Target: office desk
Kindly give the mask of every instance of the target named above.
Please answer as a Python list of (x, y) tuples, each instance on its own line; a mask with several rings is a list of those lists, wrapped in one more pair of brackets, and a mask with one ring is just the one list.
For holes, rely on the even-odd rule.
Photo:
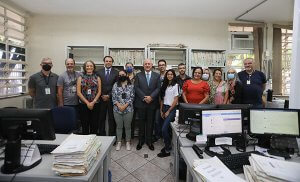
[[(181, 147), (180, 149), (180, 153), (182, 156), (187, 166), (187, 176), (186, 181), (189, 182), (195, 181), (196, 182), (202, 181), (202, 180), (198, 174), (193, 169), (193, 163), (195, 159), (199, 159), (197, 155), (191, 147)], [(229, 147), (229, 148), (232, 154), (237, 153), (239, 152), (234, 148), (236, 147)], [(300, 163), (300, 157), (296, 157), (291, 160), (291, 161)], [(204, 159), (210, 158), (211, 157), (205, 154), (204, 152), (203, 155)], [(245, 179), (245, 178), (243, 173), (237, 175), (243, 179)], [(253, 146), (249, 147), (247, 147), (247, 151), (249, 151), (253, 150)]]
[[(175, 122), (174, 122), (172, 123), (171, 124), (172, 132), (172, 136), (173, 152), (174, 157), (173, 160), (173, 170), (175, 178), (175, 182), (178, 182), (179, 180), (179, 161), (180, 155), (179, 151), (180, 147), (192, 147), (195, 142), (190, 140), (186, 138), (187, 131), (189, 131), (189, 125), (185, 131), (180, 134), (179, 132), (177, 126)], [(179, 137), (179, 133), (180, 135)]]
[[(57, 175), (52, 171), (53, 161), (53, 156), (50, 154), (46, 154), (42, 155), (42, 162), (37, 166), (27, 171), (19, 173), (15, 177), (14, 181), (47, 181), (63, 182), (70, 181), (74, 182), (93, 181), (91, 182), (97, 181), (101, 182), (103, 181), (108, 182), (108, 171), (110, 164), (110, 152), (113, 144), (115, 140), (115, 137), (110, 137), (98, 136), (102, 143), (99, 154), (91, 169), (89, 171), (87, 175), (83, 176), (62, 177)], [(63, 134), (56, 134), (56, 140), (52, 141), (48, 141), (38, 140), (34, 143), (51, 144), (59, 144), (69, 135)], [(2, 174), (0, 171), (0, 181), (10, 181), (14, 174)], [(0, 163), (1, 167), (4, 162), (3, 159)], [(25, 141), (26, 143), (29, 141)]]

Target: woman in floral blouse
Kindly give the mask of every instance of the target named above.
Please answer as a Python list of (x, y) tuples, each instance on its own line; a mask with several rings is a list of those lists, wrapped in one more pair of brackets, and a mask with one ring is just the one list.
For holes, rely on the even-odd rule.
[(119, 76), (117, 81), (114, 85), (112, 89), (112, 96), (114, 116), (116, 122), (117, 128), (116, 126), (117, 140), (116, 150), (120, 150), (123, 131), (123, 125), (125, 126), (126, 144), (126, 148), (127, 150), (131, 150), (130, 139), (131, 141), (131, 123), (133, 115), (134, 107), (133, 109), (134, 93), (134, 85), (132, 84), (125, 71), (121, 70), (120, 72), (119, 70)]
[(80, 119), (82, 124), (82, 133), (85, 134), (97, 134), (98, 129), (99, 107), (99, 98), (101, 94), (101, 79), (95, 73), (95, 69), (96, 69), (95, 65), (93, 61), (89, 60), (84, 63), (83, 67), (84, 71), (82, 75), (77, 79), (77, 94), (80, 99), (79, 102)]

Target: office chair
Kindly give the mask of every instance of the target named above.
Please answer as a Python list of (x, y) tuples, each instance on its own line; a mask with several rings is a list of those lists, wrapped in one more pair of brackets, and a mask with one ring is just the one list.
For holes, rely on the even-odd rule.
[(72, 107), (62, 106), (64, 107), (57, 107), (52, 109), (52, 114), (54, 123), (55, 133), (66, 134), (71, 133), (76, 127), (77, 122), (76, 113), (75, 109)]

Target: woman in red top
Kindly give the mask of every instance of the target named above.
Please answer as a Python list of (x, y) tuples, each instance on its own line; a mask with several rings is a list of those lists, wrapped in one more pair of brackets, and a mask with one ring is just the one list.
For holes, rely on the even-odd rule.
[(195, 67), (193, 71), (193, 78), (190, 80), (185, 81), (185, 82), (182, 89), (183, 89), (183, 93), (182, 94), (184, 102), (187, 103), (206, 104), (208, 100), (209, 96), (209, 93), (210, 89), (208, 83), (205, 81), (201, 80), (202, 75), (203, 71), (201, 67)]

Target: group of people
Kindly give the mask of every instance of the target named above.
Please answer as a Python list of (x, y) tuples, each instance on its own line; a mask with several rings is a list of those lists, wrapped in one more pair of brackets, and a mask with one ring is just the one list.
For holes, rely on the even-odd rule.
[(120, 150), (122, 145), (123, 129), (125, 127), (125, 133), (126, 149), (131, 150), (132, 127), (137, 113), (139, 119), (137, 124), (139, 129), (138, 142), (136, 149), (140, 150), (146, 142), (150, 150), (154, 150), (153, 143), (157, 140), (162, 137), (164, 141), (165, 146), (158, 155), (158, 157), (165, 157), (170, 155), (171, 145), (170, 124), (175, 118), (177, 105), (181, 102), (199, 104), (251, 104), (256, 107), (262, 107), (262, 95), (265, 88), (266, 78), (264, 73), (254, 69), (254, 60), (250, 58), (244, 60), (245, 70), (238, 73), (233, 69), (229, 69), (226, 75), (227, 81), (223, 80), (223, 73), (221, 69), (215, 69), (211, 75), (210, 70), (199, 67), (194, 67), (191, 78), (186, 73), (186, 66), (182, 63), (178, 65), (178, 76), (173, 69), (166, 70), (168, 63), (164, 60), (158, 60), (158, 67), (159, 73), (153, 72), (153, 62), (149, 59), (144, 60), (143, 65), (144, 70), (134, 75), (134, 64), (129, 62), (125, 64), (124, 70), (117, 71), (112, 66), (114, 61), (111, 56), (103, 57), (104, 67), (97, 72), (94, 61), (88, 60), (83, 65), (83, 73), (74, 71), (75, 61), (70, 58), (65, 60), (66, 71), (59, 76), (51, 71), (53, 61), (49, 58), (43, 58), (40, 65), (41, 71), (30, 76), (28, 84), (29, 94), (33, 97), (35, 108), (53, 108), (57, 106), (66, 106), (73, 107), (78, 111), (83, 134), (95, 134), (103, 136), (106, 135), (105, 127), (106, 117), (108, 115), (108, 136), (117, 136), (116, 150)]

